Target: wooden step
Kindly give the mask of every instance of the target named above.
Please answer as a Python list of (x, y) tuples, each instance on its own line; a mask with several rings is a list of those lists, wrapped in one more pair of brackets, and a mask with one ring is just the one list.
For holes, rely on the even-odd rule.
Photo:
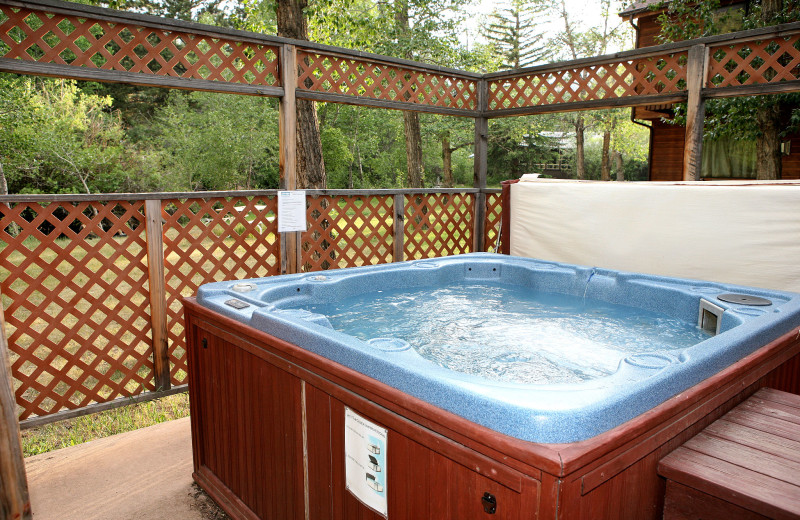
[(767, 518), (800, 520), (800, 396), (770, 389), (762, 389), (660, 461), (658, 473), (668, 479), (664, 513), (665, 520), (722, 518), (726, 520)]

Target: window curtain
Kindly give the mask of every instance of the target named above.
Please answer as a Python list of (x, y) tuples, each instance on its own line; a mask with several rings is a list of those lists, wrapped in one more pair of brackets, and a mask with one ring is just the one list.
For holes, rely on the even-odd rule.
[(756, 178), (756, 141), (727, 139), (723, 138), (711, 141), (704, 139), (703, 148), (701, 177), (706, 178)]

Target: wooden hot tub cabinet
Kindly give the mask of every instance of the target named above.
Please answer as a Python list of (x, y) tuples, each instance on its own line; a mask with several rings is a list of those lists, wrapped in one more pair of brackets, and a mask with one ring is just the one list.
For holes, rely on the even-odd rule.
[[(195, 480), (235, 519), (276, 519), (363, 520), (384, 518), (360, 503), (345, 488), (344, 407), (388, 429), (387, 491), (390, 520), (565, 519), (659, 519), (663, 508), (665, 481), (656, 474), (659, 460), (763, 386), (800, 394), (800, 330), (792, 331), (721, 372), (625, 424), (585, 441), (568, 444), (536, 444), (502, 435), (433, 406), (322, 357), (206, 309), (188, 297), (185, 307)], [(487, 492), (496, 500), (496, 513), (486, 513), (483, 498)]]

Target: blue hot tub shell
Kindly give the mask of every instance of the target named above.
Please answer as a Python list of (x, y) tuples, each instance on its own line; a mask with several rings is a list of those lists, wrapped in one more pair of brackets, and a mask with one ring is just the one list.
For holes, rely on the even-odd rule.
[[(478, 253), (459, 256), (231, 282), (204, 284), (197, 293), (198, 304), (357, 371), (404, 392), (491, 429), (522, 440), (544, 443), (566, 443), (587, 439), (618, 426), (700, 382), (800, 325), (800, 298), (798, 294), (692, 280), (622, 272), (501, 255)], [(527, 287), (532, 290), (585, 297), (662, 313), (689, 323), (697, 323), (701, 299), (723, 308), (718, 334), (679, 352), (636, 354), (623, 359), (614, 374), (581, 383), (540, 385), (499, 382), (448, 370), (421, 357), (399, 338), (380, 338), (364, 341), (332, 329), (326, 317), (297, 308), (332, 301), (380, 289), (434, 287), (461, 282), (485, 281)], [(771, 305), (758, 306), (742, 305), (718, 300), (717, 296), (728, 293), (745, 294), (771, 300)]]

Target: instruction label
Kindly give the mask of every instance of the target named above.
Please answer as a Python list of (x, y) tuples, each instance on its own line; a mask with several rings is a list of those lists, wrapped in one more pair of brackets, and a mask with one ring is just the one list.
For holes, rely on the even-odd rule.
[(387, 468), (386, 464), (387, 442), (387, 430), (367, 420), (345, 406), (345, 456), (346, 488), (361, 502), (378, 513), (387, 518)]
[(306, 192), (302, 190), (296, 190), (292, 191), (278, 191), (278, 232), (306, 231), (307, 226), (306, 219)]

